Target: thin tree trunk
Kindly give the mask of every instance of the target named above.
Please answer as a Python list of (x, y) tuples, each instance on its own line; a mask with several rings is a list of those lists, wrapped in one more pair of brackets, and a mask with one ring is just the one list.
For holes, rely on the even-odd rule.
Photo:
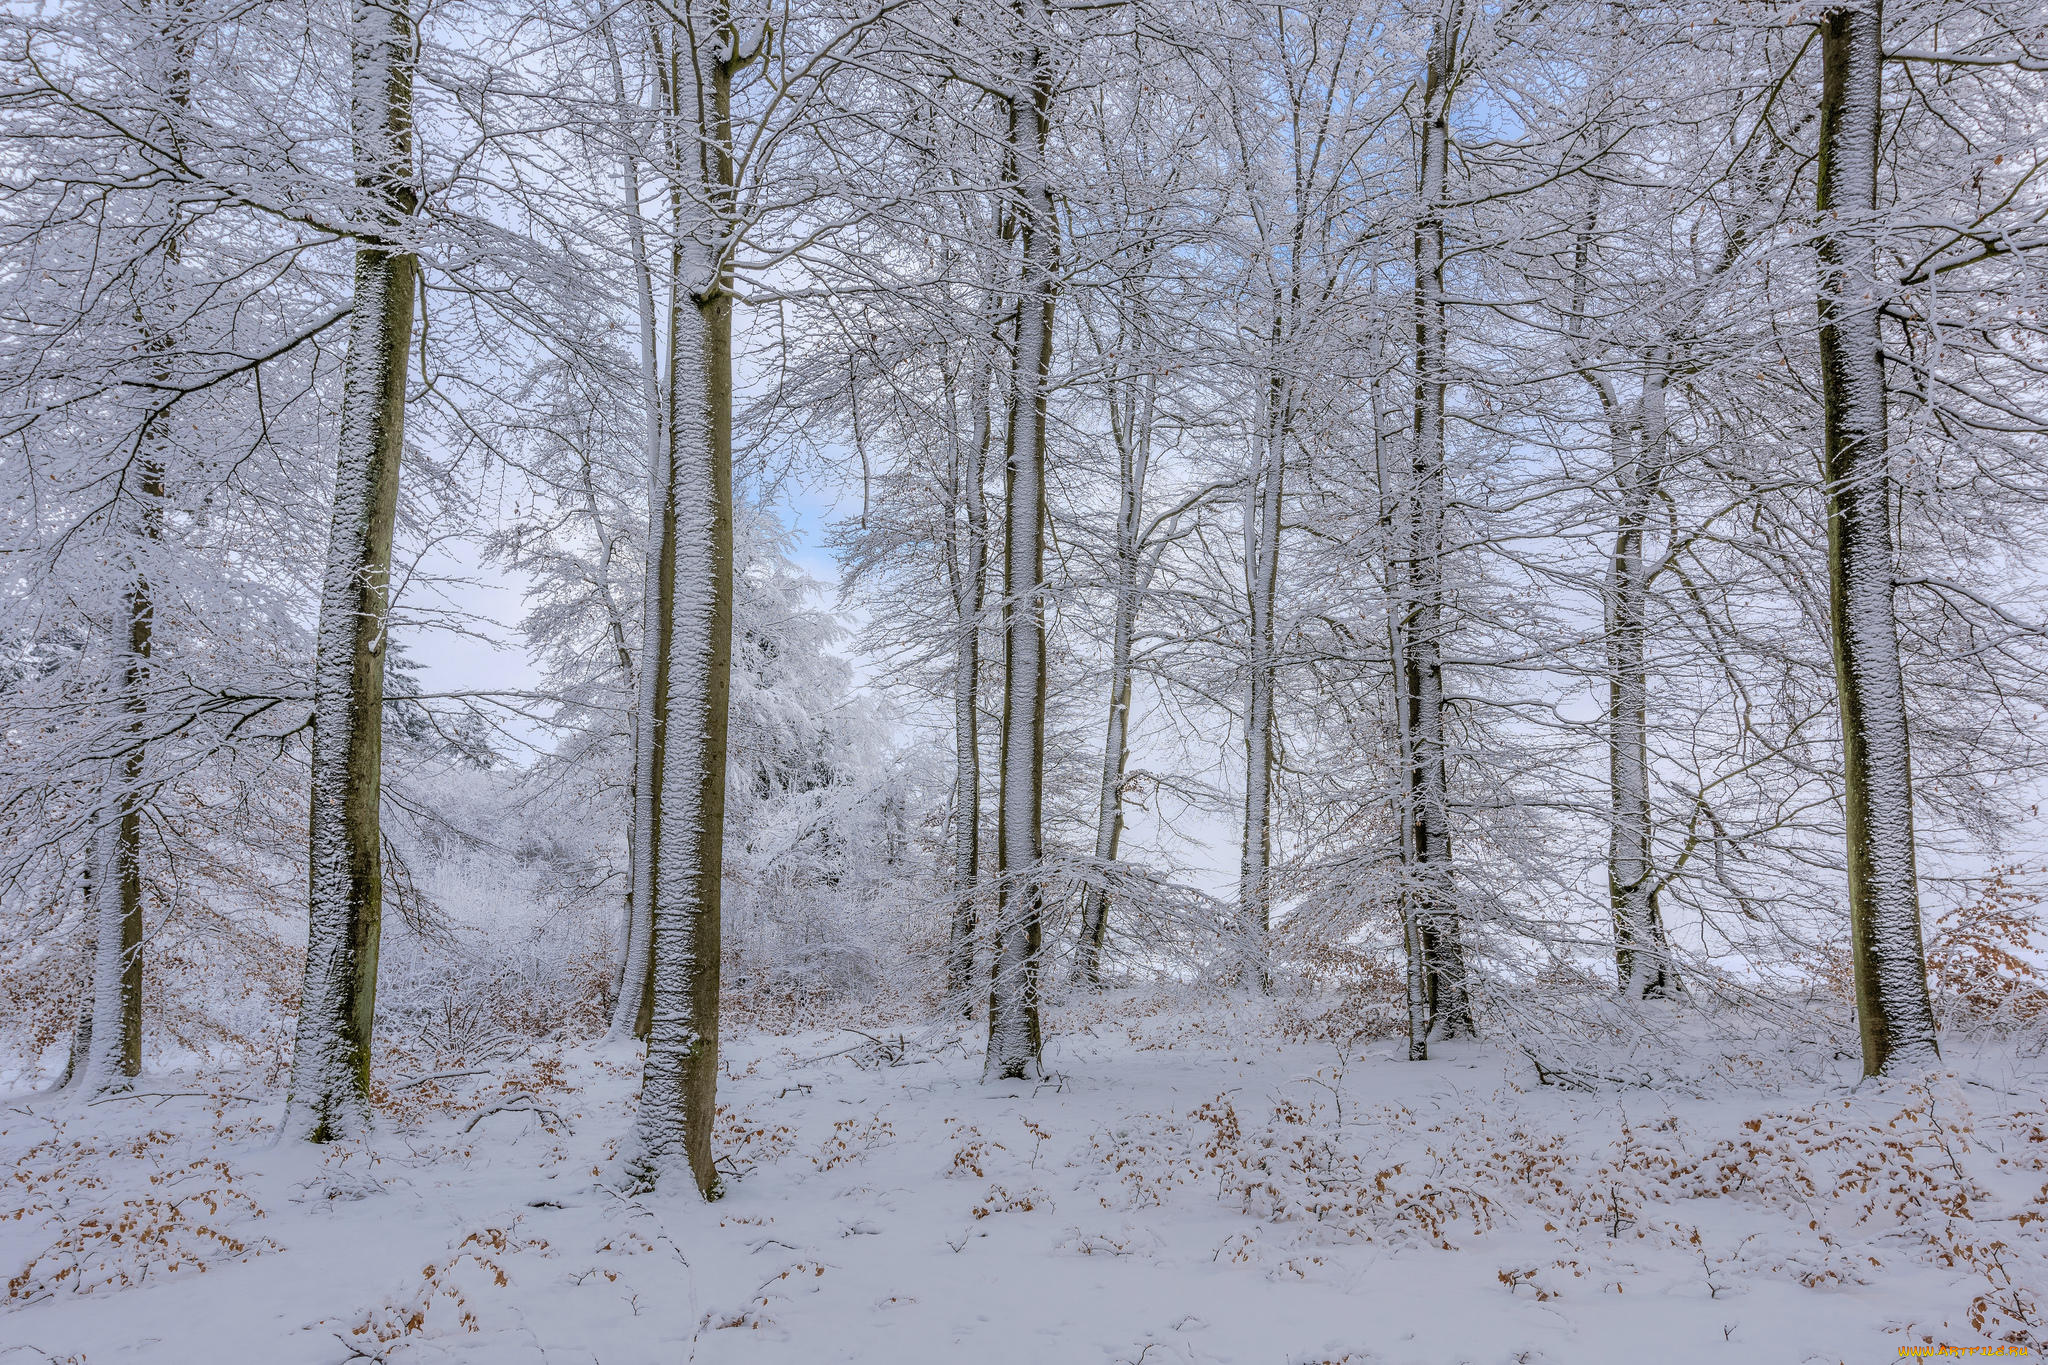
[(285, 1132), (317, 1142), (358, 1134), (366, 1127), (382, 886), (379, 814), (382, 706), (388, 623), (390, 562), (403, 442), (405, 393), (417, 264), (401, 238), (413, 211), (411, 89), (415, 26), (404, 4), (356, 0), (351, 21), (354, 82), (351, 109), (358, 184), (374, 202), (379, 221), (358, 239), (348, 346), (342, 365), (342, 411), (334, 506), (315, 653), (308, 946)]
[(1404, 996), (1410, 1060), (1426, 1060), (1429, 1030), (1428, 987), (1420, 929), (1415, 816), (1416, 788), (1411, 778), (1413, 750), (1405, 666), (1410, 628), (1410, 570), (1413, 560), (1413, 500), (1407, 487), (1412, 470), (1394, 468), (1383, 434), (1394, 417), (1382, 407), (1377, 378), (1372, 387), (1375, 470), (1381, 507), (1380, 522), (1386, 547), (1384, 595), (1387, 606), (1388, 655), (1395, 696), (1393, 715), (1397, 754), (1402, 775), (1399, 793), (1398, 831), (1401, 872), (1398, 905), (1404, 951)]
[[(1262, 991), (1271, 991), (1270, 928), (1271, 803), (1276, 744), (1274, 730), (1275, 632), (1280, 526), (1288, 422), (1285, 415), (1287, 380), (1276, 371), (1269, 374), (1262, 401), (1259, 460), (1246, 495), (1246, 581), (1249, 618), (1245, 728), (1246, 771), (1238, 904), (1243, 941), (1239, 980)], [(1270, 340), (1276, 365), (1282, 330), (1281, 307), (1276, 297)]]
[(962, 588), (962, 609), (968, 598), (976, 599), (975, 614), (959, 621), (954, 670), (955, 773), (952, 901), (947, 952), (947, 995), (966, 1018), (973, 1014), (971, 992), (979, 876), (980, 766), (978, 712), (979, 627), (979, 591)]
[(1832, 641), (1842, 720), (1852, 957), (1866, 1075), (1922, 1070), (1938, 1060), (1936, 1029), (1928, 993), (1918, 897), (1907, 716), (1895, 618), (1886, 406), (1874, 222), (1878, 206), (1877, 162), (1881, 133), (1881, 12), (1877, 0), (1827, 11), (1822, 18), (1823, 75), (1816, 246), (1820, 267), (1820, 347)]
[(1609, 578), (1606, 644), (1609, 690), (1610, 829), (1609, 876), (1619, 987), (1632, 999), (1665, 999), (1681, 993), (1661, 918), (1653, 855), (1647, 735), (1647, 583), (1643, 538), (1661, 469), (1666, 429), (1664, 371), (1653, 366), (1644, 376), (1639, 420), (1634, 434), (1619, 410), (1608, 413), (1620, 500)]
[(94, 848), (89, 848), (81, 866), (80, 885), (82, 932), (84, 936), (83, 969), (79, 1005), (64, 1068), (51, 1089), (51, 1093), (69, 1090), (83, 1081), (90, 1051), (93, 1028), (94, 1002), (93, 988), (97, 962), (97, 930), (94, 893)]
[[(611, 579), (611, 545), (599, 507), (590, 460), (586, 450), (581, 461), (582, 488), (586, 512), (598, 544), (595, 584), (606, 615), (608, 634), (622, 679), (631, 686), (637, 678), (623, 614), (618, 606)], [(629, 779), (627, 840), (628, 864), (627, 882), (621, 905), (621, 936), (613, 964), (614, 1016), (620, 1014), (616, 1004), (629, 978), (635, 908), (633, 872), (637, 864), (636, 824), (631, 818), (638, 805), (638, 785)], [(638, 775), (638, 713), (635, 709), (633, 772)]]
[(1443, 699), (1442, 630), (1446, 500), (1445, 460), (1446, 308), (1443, 289), (1445, 180), (1448, 167), (1448, 109), (1460, 15), (1457, 0), (1452, 0), (1441, 18), (1431, 50), (1424, 99), (1420, 193), (1422, 213), (1415, 232), (1416, 391), (1407, 497), (1404, 612), (1399, 669), (1405, 722), (1408, 833), (1403, 844), (1411, 859), (1412, 928), (1408, 936), (1410, 954), (1419, 954), (1428, 1024), (1423, 1047), (1411, 1036), (1411, 1055), (1425, 1054), (1427, 1040), (1474, 1035), (1451, 855)]
[[(621, 638), (616, 646), (637, 689), (633, 728), (633, 760), (628, 837), (629, 866), (610, 1038), (646, 1037), (648, 1002), (646, 985), (651, 963), (653, 882), (657, 815), (655, 795), (660, 775), (656, 698), (665, 681), (652, 666), (668, 624), (659, 586), (663, 556), (672, 554), (662, 537), (673, 532), (673, 514), (669, 504), (669, 463), (663, 437), (663, 408), (656, 337), (656, 308), (636, 157), (629, 152), (621, 155), (621, 175), (634, 275), (647, 464), (649, 532), (646, 538), (641, 619), (641, 669), (635, 674)], [(616, 101), (623, 110), (627, 102), (623, 71), (609, 21), (603, 27)], [(612, 612), (615, 637), (623, 637), (622, 624)]]
[(1043, 596), (1044, 442), (1058, 244), (1056, 219), (1044, 162), (1049, 129), (1052, 72), (1046, 48), (1050, 20), (1042, 0), (1018, 0), (1015, 10), (1024, 45), (1020, 76), (1029, 94), (1010, 103), (1009, 141), (1016, 177), (1021, 273), (1006, 452), (1006, 533), (1004, 571), (1004, 693), (999, 762), (997, 906), (985, 1078), (1021, 1078), (1039, 1073), (1041, 1049), (1038, 976), (1042, 934), (1041, 831), (1044, 719), (1047, 684)]
[[(980, 815), (979, 680), (981, 619), (986, 591), (988, 528), (984, 493), (987, 459), (993, 428), (990, 393), (996, 337), (994, 328), (977, 338), (970, 436), (957, 460), (955, 500), (962, 523), (947, 556), (955, 599), (956, 641), (954, 669), (955, 757), (953, 899), (947, 955), (947, 994), (965, 1017), (973, 1016), (972, 990), (980, 862)], [(989, 313), (999, 313), (999, 301), (991, 287)]]
[[(106, 798), (107, 823), (96, 833), (86, 882), (92, 946), (89, 982), (65, 1082), (96, 1093), (126, 1086), (141, 1070), (141, 1011), (144, 969), (141, 840), (148, 682), (154, 642), (155, 602), (150, 575), (164, 528), (166, 418), (160, 413), (149, 418), (140, 434), (136, 560), (123, 599), (114, 640), (120, 676), (120, 709), (127, 720), (124, 752), (109, 764)], [(191, 103), (191, 58), (195, 36), (189, 28), (189, 0), (168, 0), (163, 9), (163, 49), (168, 59), (160, 75), (170, 115), (160, 132), (168, 146), (181, 152), (185, 140), (182, 120)], [(144, 349), (160, 358), (153, 378), (167, 384), (172, 374), (163, 360), (176, 343), (173, 335), (148, 316), (146, 304), (137, 304)], [(174, 208), (160, 246), (165, 289), (171, 289), (182, 257), (182, 229)]]
[(659, 694), (658, 722), (665, 731), (658, 797), (647, 1053), (629, 1168), (634, 1183), (647, 1188), (684, 1169), (706, 1199), (721, 1192), (710, 1146), (716, 1088), (721, 956), (721, 892), (732, 599), (731, 432), (731, 235), (736, 226), (730, 116), (731, 79), (736, 66), (757, 54), (733, 52), (731, 15), (716, 3), (669, 28), (665, 109), (678, 155), (670, 169), (676, 218), (666, 426), (671, 473), (673, 532), (662, 535), (673, 551), (662, 571), (674, 583), (664, 685)]
[[(138, 551), (122, 603), (116, 655), (120, 672), (120, 709), (126, 719), (123, 753), (108, 762), (105, 821), (95, 833), (88, 905), (93, 921), (91, 991), (85, 1006), (90, 1021), (79, 1037), (82, 1065), (73, 1076), (82, 1090), (97, 1094), (127, 1087), (141, 1071), (141, 1008), (144, 972), (141, 844), (147, 698), (154, 633), (155, 604), (149, 570), (163, 531), (164, 468), (162, 463), (163, 419), (151, 418), (140, 436)], [(167, 266), (177, 263), (178, 243), (174, 233), (165, 244)], [(169, 339), (157, 333), (145, 344), (161, 352)]]
[[(1130, 384), (1136, 391), (1118, 403), (1113, 397), (1110, 424), (1119, 453), (1119, 503), (1115, 534), (1110, 671), (1104, 744), (1098, 792), (1095, 855), (1096, 866), (1104, 875), (1117, 859), (1124, 825), (1123, 790), (1129, 750), (1129, 727), (1134, 677), (1132, 660), (1139, 595), (1146, 587), (1142, 519), (1144, 489), (1149, 468), (1156, 380), (1148, 375)], [(1101, 956), (1106, 937), (1110, 896), (1105, 885), (1092, 879), (1084, 890), (1071, 979), (1076, 984), (1099, 985)], [(1143, 331), (1142, 314), (1135, 329)]]

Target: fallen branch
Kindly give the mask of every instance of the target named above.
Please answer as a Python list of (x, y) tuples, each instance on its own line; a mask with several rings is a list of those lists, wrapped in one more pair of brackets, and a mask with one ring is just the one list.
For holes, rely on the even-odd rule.
[(573, 1133), (573, 1128), (560, 1113), (543, 1105), (531, 1094), (522, 1092), (509, 1097), (503, 1102), (474, 1114), (462, 1130), (466, 1134), (485, 1118), (502, 1113), (522, 1113), (538, 1117), (545, 1123), (558, 1125)]
[(407, 1079), (391, 1087), (394, 1092), (437, 1081), (471, 1076), (491, 1074), (491, 1068), (476, 1068), (470, 1069), (433, 1073)]
[(265, 1097), (244, 1095), (235, 1093), (196, 1092), (127, 1092), (103, 1096), (86, 1102), (88, 1107), (112, 1102), (155, 1098), (161, 1102), (172, 1098), (191, 1097), (226, 1100), (250, 1103), (262, 1103)]

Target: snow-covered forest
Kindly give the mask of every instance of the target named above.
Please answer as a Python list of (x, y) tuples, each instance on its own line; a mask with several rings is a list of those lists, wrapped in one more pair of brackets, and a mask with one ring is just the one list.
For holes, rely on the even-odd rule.
[(1858, 1361), (2048, 1343), (2048, 32), (2040, 0), (1566, 0), (5, 0), (0, 27), (0, 1362), (918, 1361), (1393, 1365)]

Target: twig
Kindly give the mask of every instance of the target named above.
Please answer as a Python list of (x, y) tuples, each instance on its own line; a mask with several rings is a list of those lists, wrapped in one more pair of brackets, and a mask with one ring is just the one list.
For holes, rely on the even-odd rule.
[(365, 1350), (344, 1338), (338, 1333), (331, 1333), (350, 1353), (348, 1360), (365, 1360), (374, 1361), (382, 1365), (388, 1360), (382, 1353)]

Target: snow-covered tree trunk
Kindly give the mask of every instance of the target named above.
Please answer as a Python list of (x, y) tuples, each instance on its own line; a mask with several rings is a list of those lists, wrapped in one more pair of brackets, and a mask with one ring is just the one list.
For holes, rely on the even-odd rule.
[(1816, 246), (1820, 270), (1820, 351), (1832, 641), (1842, 723), (1852, 957), (1866, 1075), (1923, 1069), (1938, 1059), (1936, 1029), (1928, 993), (1918, 897), (1907, 718), (1896, 624), (1886, 398), (1876, 240), (1878, 200), (1877, 164), (1882, 133), (1880, 4), (1831, 8), (1821, 18), (1823, 71)]
[(79, 893), (82, 910), (83, 964), (79, 1006), (71, 1036), (65, 1066), (52, 1088), (52, 1092), (68, 1090), (82, 1083), (88, 1063), (93, 1031), (94, 1000), (93, 989), (97, 963), (96, 903), (94, 899), (94, 847), (88, 848), (80, 869)]
[[(960, 612), (953, 670), (955, 773), (953, 805), (954, 832), (951, 889), (953, 900), (949, 921), (947, 953), (947, 990), (949, 999), (956, 1000), (964, 1017), (972, 1014), (971, 994), (980, 856), (980, 763), (978, 709), (979, 630), (978, 621), (980, 591), (963, 585), (960, 590)], [(973, 616), (964, 615), (970, 599), (976, 599)]]
[(412, 70), (416, 30), (408, 7), (388, 0), (356, 0), (351, 14), (351, 122), (357, 181), (375, 217), (360, 230), (354, 262), (353, 304), (344, 359), (337, 476), (315, 651), (309, 847), (310, 881), (308, 945), (285, 1132), (315, 1142), (358, 1134), (369, 1121), (368, 1083), (382, 899), (379, 811), (382, 713), (391, 554), (403, 443), (405, 391), (418, 262), (403, 241), (417, 204), (412, 175)]
[[(582, 453), (581, 468), (585, 510), (597, 542), (597, 559), (594, 568), (595, 588), (607, 617), (607, 632), (621, 678), (630, 686), (636, 678), (634, 658), (628, 640), (626, 621), (613, 588), (611, 566), (612, 555), (611, 538), (605, 526), (598, 500), (589, 453)], [(614, 1001), (623, 995), (631, 964), (635, 910), (633, 871), (637, 864), (637, 826), (632, 817), (638, 806), (638, 788), (629, 781), (628, 796), (627, 862), (628, 869), (620, 916), (621, 935), (613, 967)], [(637, 722), (634, 728), (633, 772), (637, 775), (639, 736)], [(615, 1006), (614, 1023), (621, 1011)]]
[[(1098, 794), (1094, 856), (1098, 870), (1104, 873), (1117, 860), (1124, 823), (1123, 790), (1129, 751), (1129, 727), (1134, 675), (1133, 652), (1138, 600), (1146, 585), (1142, 515), (1144, 491), (1150, 463), (1157, 378), (1149, 374), (1121, 385), (1131, 391), (1112, 403), (1110, 427), (1120, 463), (1111, 591), (1112, 629), (1107, 713)], [(1110, 900), (1105, 886), (1092, 879), (1084, 890), (1071, 978), (1076, 984), (1098, 984)]]
[[(120, 624), (126, 628), (115, 636), (120, 677), (120, 705), (127, 718), (126, 750), (108, 763), (107, 805), (94, 841), (90, 909), (94, 924), (89, 1027), (78, 1085), (89, 1093), (103, 1093), (127, 1085), (141, 1070), (141, 1004), (144, 970), (141, 846), (146, 717), (155, 610), (149, 571), (150, 551), (162, 540), (164, 471), (161, 455), (163, 418), (150, 420), (141, 434), (137, 561), (122, 599)], [(175, 262), (176, 237), (166, 247)], [(155, 337), (148, 344), (161, 347), (164, 339)]]
[(1046, 690), (1043, 563), (1045, 435), (1058, 245), (1056, 215), (1045, 165), (1053, 74), (1048, 49), (1050, 17), (1042, 0), (1018, 0), (1015, 11), (1024, 47), (1009, 112), (1009, 149), (1014, 170), (1020, 265), (1017, 320), (1006, 448), (1006, 520), (1003, 629), (1004, 663), (998, 794), (997, 905), (985, 1078), (1017, 1078), (1036, 1074), (1040, 1066), (1039, 961), (1042, 944), (1041, 823)]
[(1442, 657), (1446, 496), (1445, 450), (1446, 322), (1443, 207), (1447, 196), (1449, 102), (1460, 21), (1458, 0), (1451, 0), (1440, 17), (1429, 55), (1421, 131), (1420, 212), (1414, 237), (1415, 397), (1401, 554), (1403, 588), (1397, 673), (1403, 717), (1407, 876), (1411, 923), (1409, 953), (1419, 955), (1427, 1018), (1426, 1038), (1411, 1041), (1411, 1054), (1419, 1054), (1428, 1040), (1474, 1034), (1451, 858)]
[(621, 988), (610, 1032), (615, 1037), (647, 1038), (652, 1009), (653, 934), (662, 816), (660, 797), (666, 751), (666, 701), (670, 663), (669, 641), (673, 614), (676, 522), (672, 459), (665, 445), (657, 451), (650, 477), (650, 526), (647, 538), (641, 661), (636, 696), (631, 886), (632, 916), (626, 944)]
[(1404, 418), (1383, 408), (1376, 379), (1373, 386), (1375, 468), (1379, 486), (1382, 534), (1386, 545), (1383, 592), (1386, 605), (1388, 655), (1394, 693), (1393, 726), (1401, 776), (1397, 825), (1401, 866), (1398, 903), (1404, 951), (1404, 1011), (1407, 1025), (1409, 1060), (1426, 1060), (1429, 1025), (1428, 980), (1420, 928), (1421, 901), (1417, 880), (1415, 786), (1411, 779), (1413, 753), (1405, 669), (1411, 620), (1408, 602), (1414, 506), (1408, 487), (1413, 470), (1395, 467), (1386, 433)]
[[(132, 538), (134, 556), (112, 638), (119, 683), (119, 705), (127, 720), (124, 751), (109, 762), (101, 825), (96, 831), (86, 883), (92, 942), (90, 989), (83, 1008), (67, 1083), (97, 1094), (126, 1085), (141, 1070), (141, 1012), (144, 969), (141, 843), (150, 667), (155, 633), (154, 560), (164, 529), (166, 415), (160, 409), (145, 421), (138, 438), (135, 506), (115, 505), (124, 532)], [(174, 152), (183, 152), (183, 117), (190, 109), (193, 43), (188, 0), (166, 0), (159, 17), (164, 68), (148, 75), (161, 79), (165, 118), (156, 132)], [(173, 290), (182, 254), (182, 226), (174, 207), (159, 244), (162, 289)], [(163, 359), (175, 345), (176, 336), (150, 314), (149, 300), (138, 305), (144, 351)], [(158, 363), (153, 377), (162, 385), (172, 378), (168, 366)]]
[[(77, 1038), (78, 1063), (72, 1080), (84, 1093), (103, 1094), (127, 1087), (141, 1070), (142, 906), (139, 855), (141, 804), (137, 787), (141, 774), (140, 743), (108, 765), (107, 789), (112, 801), (92, 841), (93, 874), (90, 880), (88, 906), (92, 928), (87, 1019)], [(146, 637), (142, 654), (124, 649), (124, 669), (133, 677), (147, 668)]]
[[(981, 619), (986, 591), (988, 531), (985, 497), (986, 466), (992, 435), (993, 336), (978, 336), (969, 401), (971, 430), (955, 457), (953, 508), (949, 509), (948, 567), (953, 592), (956, 636), (953, 669), (955, 767), (952, 902), (947, 953), (947, 993), (965, 1016), (971, 1016), (976, 920), (980, 881), (981, 764), (979, 718), (979, 683)], [(994, 314), (999, 304), (991, 289), (989, 311)]]
[[(670, 466), (664, 441), (663, 404), (656, 339), (657, 316), (637, 157), (622, 153), (620, 172), (634, 280), (647, 465), (649, 532), (645, 539), (639, 666), (635, 672), (622, 640), (616, 646), (636, 688), (628, 845), (628, 873), (610, 1038), (646, 1037), (652, 936), (652, 894), (657, 814), (655, 794), (659, 779), (657, 701), (666, 676), (656, 677), (655, 660), (666, 655), (658, 644), (668, 621), (658, 588), (664, 556), (673, 553), (663, 534), (673, 532), (673, 513), (669, 506)], [(610, 22), (603, 29), (615, 98), (622, 110), (628, 104), (623, 72)], [(616, 636), (624, 633), (606, 594)]]
[[(1286, 439), (1286, 379), (1276, 371), (1268, 376), (1263, 387), (1255, 466), (1247, 487), (1244, 534), (1249, 636), (1244, 720), (1245, 786), (1238, 895), (1239, 930), (1242, 936), (1239, 982), (1271, 990), (1269, 939), (1271, 915), (1269, 882), (1272, 850), (1271, 807), (1276, 749), (1274, 725), (1275, 622)], [(1282, 327), (1282, 311), (1276, 298), (1270, 339), (1277, 353)]]
[[(1130, 760), (1130, 688), (1136, 673), (1130, 665), (1139, 617), (1139, 599), (1151, 576), (1145, 558), (1145, 478), (1150, 472), (1158, 378), (1148, 373), (1139, 377), (1119, 377), (1110, 402), (1110, 440), (1116, 444), (1116, 536), (1110, 581), (1110, 700), (1102, 737), (1102, 777), (1096, 793), (1096, 868), (1107, 875), (1124, 836), (1124, 769)], [(1091, 986), (1102, 979), (1102, 947), (1110, 926), (1110, 891), (1094, 879), (1081, 891), (1081, 929), (1073, 944), (1073, 981)], [(1140, 339), (1149, 320), (1140, 306), (1129, 327)]]
[(669, 599), (653, 725), (659, 732), (658, 816), (654, 826), (647, 1051), (628, 1171), (645, 1188), (684, 1171), (707, 1199), (720, 1193), (711, 1150), (717, 1065), (727, 718), (731, 647), (733, 530), (731, 508), (731, 252), (738, 223), (732, 149), (731, 88), (734, 69), (759, 54), (765, 32), (746, 47), (723, 3), (687, 5), (657, 25), (668, 138), (673, 241), (665, 428), (670, 467), (660, 592)]
[(1648, 752), (1647, 610), (1648, 590), (1644, 556), (1644, 536), (1659, 477), (1666, 438), (1666, 376), (1654, 366), (1643, 377), (1640, 411), (1635, 432), (1618, 408), (1608, 412), (1620, 501), (1608, 579), (1606, 648), (1609, 692), (1610, 841), (1609, 875), (1619, 986), (1632, 1000), (1670, 998), (1681, 991), (1659, 911), (1653, 851)]

